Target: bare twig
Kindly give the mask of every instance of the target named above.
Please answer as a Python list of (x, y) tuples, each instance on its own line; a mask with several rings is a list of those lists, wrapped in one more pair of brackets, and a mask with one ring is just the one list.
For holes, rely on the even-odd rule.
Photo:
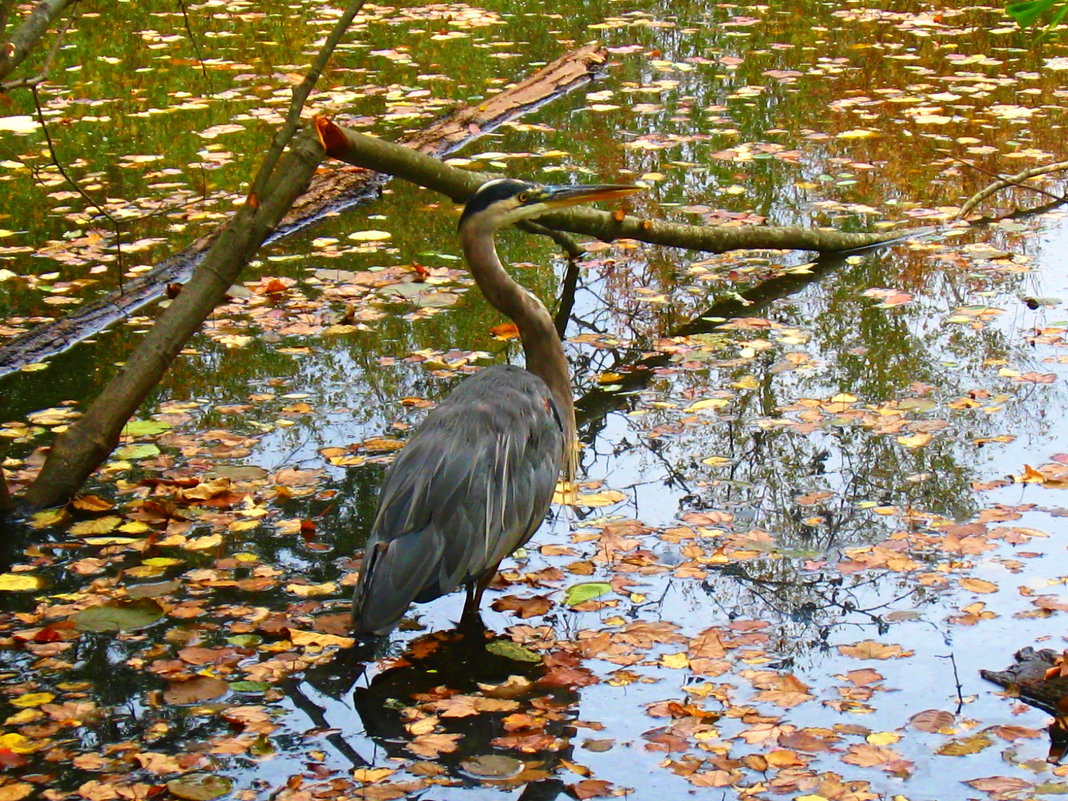
[(1041, 188), (1024, 183), (1028, 179), (1057, 172), (1068, 170), (1068, 161), (1061, 161), (1028, 169), (1010, 176), (1000, 177), (968, 199), (962, 206), (956, 217), (960, 219), (978, 204), (999, 190), (1011, 186), (1015, 186), (1044, 194), (1055, 200), (1061, 201), (1065, 199)]
[(116, 219), (83, 189), (80, 185), (64, 168), (57, 155), (44, 115), (36, 85), (30, 87), (33, 95), (37, 117), (44, 133), (51, 160), (62, 176), (85, 200), (110, 222), (114, 230), (116, 241), (118, 281), (122, 291), (124, 268), (121, 240), (122, 231), (120, 222)]
[(337, 22), (302, 82), (294, 88), (288, 113), (284, 123), (277, 133), (249, 192), (249, 201), (254, 207), (273, 173), (286, 145), (294, 135), (300, 124), (300, 114), (307, 99), (340, 40), (363, 5), (363, 1), (351, 5)]
[(214, 90), (213, 83), (207, 70), (198, 41), (193, 33), (184, 0), (178, 0), (178, 4), (183, 20), (184, 26), (193, 48), (203, 76), (207, 84), (209, 92), (214, 94)]

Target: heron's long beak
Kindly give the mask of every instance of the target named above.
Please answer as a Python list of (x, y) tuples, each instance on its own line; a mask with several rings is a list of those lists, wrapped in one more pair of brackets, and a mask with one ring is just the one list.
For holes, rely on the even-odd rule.
[(548, 186), (544, 187), (544, 195), (537, 199), (549, 209), (560, 208), (586, 202), (598, 200), (612, 199), (632, 194), (639, 191), (641, 187), (630, 185), (586, 185)]

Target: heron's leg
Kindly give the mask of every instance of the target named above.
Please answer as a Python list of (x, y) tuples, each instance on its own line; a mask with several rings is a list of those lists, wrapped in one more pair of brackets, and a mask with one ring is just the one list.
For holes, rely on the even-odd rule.
[(482, 596), (485, 590), (496, 574), (498, 565), (494, 565), (493, 567), (476, 580), (466, 585), (466, 599), (460, 623), (460, 628), (474, 627), (479, 629), (484, 628), (479, 612)]

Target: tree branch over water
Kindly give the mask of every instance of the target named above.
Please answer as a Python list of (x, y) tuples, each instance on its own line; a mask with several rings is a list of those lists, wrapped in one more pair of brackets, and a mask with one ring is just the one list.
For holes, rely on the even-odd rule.
[[(219, 235), (183, 292), (166, 309), (119, 372), (89, 407), (85, 415), (58, 436), (39, 474), (27, 491), (23, 502), (31, 508), (41, 508), (67, 502), (119, 441), (122, 428), (161, 378), (184, 345), (216, 307), (243, 268), (309, 184), (323, 154), (313, 137), (306, 133), (290, 143), (299, 126), (302, 104), (364, 1), (354, 0), (338, 21), (302, 83), (295, 88), (289, 114), (254, 180), (248, 201)], [(288, 153), (280, 162), (287, 145)]]
[[(612, 213), (585, 207), (575, 207), (539, 216), (538, 223), (546, 227), (571, 233), (593, 236), (604, 241), (626, 238), (648, 243), (716, 253), (739, 249), (789, 249), (835, 252), (873, 246), (900, 238), (901, 233), (846, 233), (831, 229), (819, 228), (752, 226), (701, 226), (628, 216), (618, 220)], [(405, 147), (341, 127), (323, 116), (316, 119), (316, 131), (327, 154), (336, 159), (361, 167), (394, 175), (446, 195), (458, 203), (464, 201), (483, 182), (496, 176), (459, 169)]]
[[(65, 9), (78, 0), (41, 0), (25, 17), (20, 25), (7, 37), (3, 37), (3, 26), (0, 24), (0, 82), (24, 61), (37, 43), (44, 35), (52, 23), (61, 16)], [(5, 19), (7, 14), (0, 12)], [(5, 12), (8, 6), (4, 4)]]

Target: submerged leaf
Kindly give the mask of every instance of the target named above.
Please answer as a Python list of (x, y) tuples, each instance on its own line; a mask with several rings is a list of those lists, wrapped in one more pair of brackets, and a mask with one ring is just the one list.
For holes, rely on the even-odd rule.
[(137, 630), (151, 625), (163, 617), (163, 610), (157, 602), (148, 597), (131, 601), (112, 601), (80, 611), (74, 615), (72, 619), (79, 630), (97, 632)]

